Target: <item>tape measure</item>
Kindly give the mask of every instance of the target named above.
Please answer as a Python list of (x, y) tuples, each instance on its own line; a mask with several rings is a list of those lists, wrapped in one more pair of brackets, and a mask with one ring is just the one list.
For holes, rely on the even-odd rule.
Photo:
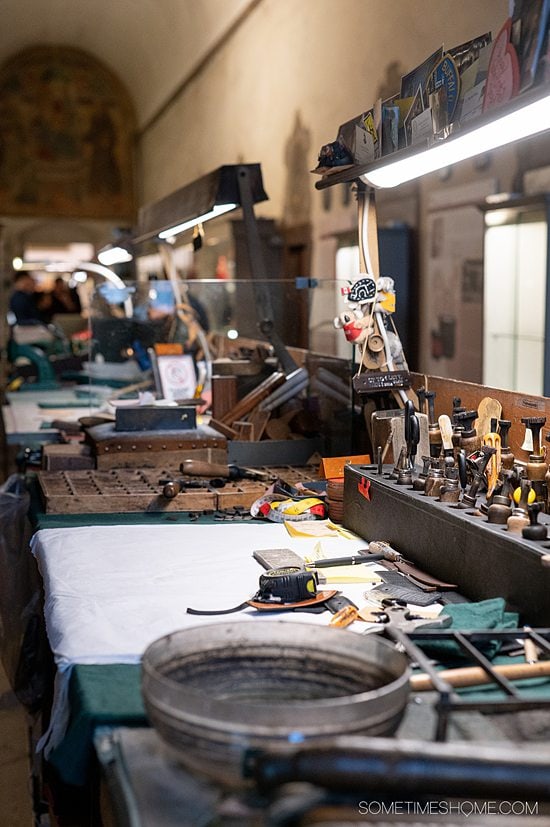
[(259, 593), (253, 598), (257, 601), (273, 603), (295, 603), (315, 597), (317, 593), (318, 575), (317, 571), (309, 571), (296, 567), (285, 567), (266, 571), (259, 577)]
[(221, 615), (239, 611), (249, 606), (258, 610), (292, 610), (319, 605), (337, 596), (337, 590), (323, 591), (317, 591), (318, 575), (317, 571), (309, 571), (299, 567), (288, 566), (269, 570), (263, 573), (259, 579), (259, 589), (253, 597), (236, 606), (226, 609), (207, 610), (187, 608), (187, 613), (195, 615)]
[(291, 498), (281, 499), (280, 494), (265, 494), (252, 504), (250, 511), (253, 517), (265, 517), (270, 520), (276, 522), (309, 520), (319, 518), (324, 519), (327, 515), (327, 506), (321, 498), (309, 497), (296, 500)]

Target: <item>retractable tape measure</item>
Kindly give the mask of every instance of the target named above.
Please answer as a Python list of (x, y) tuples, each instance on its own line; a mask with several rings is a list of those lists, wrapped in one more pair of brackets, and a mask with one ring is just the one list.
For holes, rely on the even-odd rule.
[(302, 568), (289, 566), (266, 571), (259, 577), (259, 589), (253, 597), (232, 608), (219, 610), (202, 610), (187, 608), (187, 613), (195, 615), (220, 615), (239, 611), (248, 606), (260, 610), (272, 610), (301, 608), (321, 604), (335, 597), (337, 590), (323, 591), (317, 591), (318, 579), (318, 573), (314, 571), (309, 571)]
[(295, 603), (315, 597), (317, 593), (318, 575), (317, 571), (309, 571), (296, 567), (284, 567), (270, 570), (259, 576), (259, 591), (253, 600), (264, 602)]

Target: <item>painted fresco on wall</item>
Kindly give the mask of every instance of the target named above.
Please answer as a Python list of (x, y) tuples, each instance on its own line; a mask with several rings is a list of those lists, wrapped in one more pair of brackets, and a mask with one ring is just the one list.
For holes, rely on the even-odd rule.
[(133, 158), (134, 114), (127, 93), (114, 76), (93, 58), (78, 50), (58, 47), (42, 47), (26, 50), (5, 64), (0, 71), (0, 214), (132, 219), (134, 211)]

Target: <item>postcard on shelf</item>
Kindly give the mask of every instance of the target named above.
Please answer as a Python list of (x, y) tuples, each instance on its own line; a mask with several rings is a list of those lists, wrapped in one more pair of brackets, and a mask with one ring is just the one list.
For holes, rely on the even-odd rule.
[(520, 68), (516, 51), (511, 41), (512, 22), (510, 17), (502, 27), (494, 42), (489, 63), (487, 78), (484, 95), (483, 112), (512, 99), (519, 92), (520, 76)]
[(424, 93), (426, 89), (428, 80), (437, 65), (443, 56), (443, 49), (441, 46), (421, 64), (409, 73), (401, 78), (401, 99), (410, 98), (415, 98), (419, 85)]
[(440, 132), (452, 122), (459, 98), (460, 86), (460, 79), (457, 66), (451, 54), (445, 54), (436, 66), (429, 79), (427, 85), (429, 102), (433, 112), (433, 129), (434, 133)]
[(415, 146), (423, 143), (425, 144), (431, 140), (433, 136), (433, 132), (432, 113), (430, 108), (428, 108), (411, 120), (411, 145)]
[(338, 141), (341, 142), (353, 160), (354, 164), (367, 164), (372, 162), (377, 156), (377, 151), (376, 146), (378, 142), (378, 134), (375, 126), (373, 110), (371, 109), (343, 124), (339, 127), (338, 134)]
[(460, 73), (461, 82), (460, 99), (469, 91), (480, 83), (486, 80), (489, 62), (492, 50), (492, 42), (480, 49), (476, 58), (471, 64)]
[(482, 81), (467, 92), (462, 100), (461, 115), (461, 122), (465, 123), (481, 114), (483, 105), (483, 100), (485, 84), (485, 81)]
[(436, 135), (448, 127), (447, 91), (445, 86), (441, 85), (435, 90), (429, 94), (428, 100), (432, 123), (432, 130), (434, 135)]
[(464, 76), (471, 66), (479, 59), (482, 52), (491, 44), (492, 38), (491, 33), (487, 32), (471, 40), (454, 47), (448, 50), (448, 54), (452, 57), (456, 65), (458, 71), (464, 83)]
[(374, 142), (371, 134), (364, 129), (356, 125), (355, 131), (354, 154), (353, 152), (354, 162), (361, 165), (371, 163), (375, 157)]
[(520, 66), (520, 90), (523, 91), (532, 86), (536, 79), (540, 59), (543, 53), (547, 33), (550, 14), (550, 0), (515, 0), (511, 38), (512, 43), (516, 49)]
[[(415, 119), (423, 113), (426, 108), (424, 102), (422, 87), (419, 85), (417, 89), (416, 94), (410, 107), (407, 114), (404, 119), (404, 123), (406, 146), (411, 146), (413, 142), (413, 138), (412, 125)], [(431, 124), (431, 114), (430, 117), (430, 134), (432, 129)]]
[(381, 151), (383, 156), (390, 154), (398, 149), (399, 133), (399, 124), (400, 116), (399, 107), (395, 104), (393, 100), (386, 101), (381, 104), (381, 140), (382, 146)]

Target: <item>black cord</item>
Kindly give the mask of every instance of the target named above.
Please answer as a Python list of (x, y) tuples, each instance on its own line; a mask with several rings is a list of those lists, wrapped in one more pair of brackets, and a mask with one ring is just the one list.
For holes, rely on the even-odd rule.
[(222, 615), (230, 613), (234, 613), (240, 611), (249, 605), (248, 601), (246, 601), (235, 607), (223, 610), (199, 610), (191, 608), (187, 608), (186, 612), (193, 615)]

